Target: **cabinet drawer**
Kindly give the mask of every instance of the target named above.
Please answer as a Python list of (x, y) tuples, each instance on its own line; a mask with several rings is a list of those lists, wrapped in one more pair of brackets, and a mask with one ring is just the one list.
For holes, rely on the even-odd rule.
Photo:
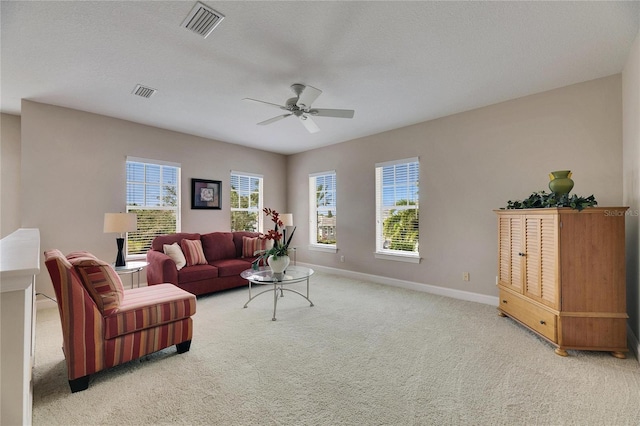
[(506, 314), (518, 320), (530, 328), (556, 343), (557, 341), (557, 316), (554, 314), (529, 302), (524, 299), (515, 296), (505, 291), (500, 291), (500, 304), (499, 308)]

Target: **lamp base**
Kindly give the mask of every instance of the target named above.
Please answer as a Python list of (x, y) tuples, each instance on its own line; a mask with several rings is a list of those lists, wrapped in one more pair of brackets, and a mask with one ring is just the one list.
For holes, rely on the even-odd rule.
[(117, 267), (121, 267), (126, 266), (126, 265), (125, 259), (123, 251), (124, 245), (124, 238), (117, 238), (117, 245), (118, 251), (116, 260), (115, 265)]

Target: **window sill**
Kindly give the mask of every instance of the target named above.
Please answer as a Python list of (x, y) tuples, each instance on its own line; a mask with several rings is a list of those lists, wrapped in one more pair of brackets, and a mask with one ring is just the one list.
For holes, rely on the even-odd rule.
[(146, 259), (146, 254), (136, 254), (134, 255), (129, 255), (125, 256), (125, 261), (145, 261)]
[(336, 253), (338, 248), (334, 245), (326, 245), (314, 244), (310, 244), (307, 248), (311, 251), (317, 251), (331, 253)]
[(387, 253), (375, 252), (374, 254), (376, 259), (404, 262), (410, 263), (414, 263), (418, 264), (421, 260), (419, 254), (405, 254)]

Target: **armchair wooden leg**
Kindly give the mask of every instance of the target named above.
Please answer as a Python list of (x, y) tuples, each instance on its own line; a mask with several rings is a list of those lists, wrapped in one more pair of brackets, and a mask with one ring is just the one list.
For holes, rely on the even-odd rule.
[(71, 389), (72, 394), (73, 393), (85, 390), (88, 388), (90, 375), (87, 375), (73, 380), (69, 380), (69, 385)]
[(189, 340), (178, 344), (176, 344), (177, 352), (179, 354), (181, 354), (189, 351), (191, 343), (191, 340)]

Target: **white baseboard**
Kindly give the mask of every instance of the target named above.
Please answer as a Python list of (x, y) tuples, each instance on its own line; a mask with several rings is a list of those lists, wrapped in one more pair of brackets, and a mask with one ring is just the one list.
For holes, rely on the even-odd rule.
[(453, 298), (461, 300), (476, 302), (494, 306), (498, 306), (500, 299), (496, 296), (491, 296), (470, 292), (442, 287), (426, 284), (363, 273), (311, 264), (299, 263), (302, 266), (306, 266), (318, 271), (345, 277), (347, 278), (363, 280), (386, 285), (424, 292)]
[[(309, 267), (317, 271), (340, 276), (352, 279), (364, 280), (376, 283), (425, 292), (438, 295), (445, 296), (461, 300), (476, 302), (494, 306), (498, 306), (500, 299), (496, 296), (491, 296), (425, 284), (374, 275), (311, 264), (300, 263), (300, 265)], [(640, 364), (640, 342), (627, 323), (627, 328), (628, 344), (630, 349), (634, 354)]]
[[(494, 306), (498, 306), (500, 299), (496, 296), (491, 296), (425, 284), (374, 275), (334, 268), (310, 264), (300, 263), (300, 265), (309, 267), (317, 271), (340, 276), (352, 279), (364, 280), (376, 283), (435, 294), (449, 297), (461, 300), (476, 302)], [(634, 354), (640, 364), (640, 342), (627, 323), (627, 328), (628, 344), (630, 349)]]

